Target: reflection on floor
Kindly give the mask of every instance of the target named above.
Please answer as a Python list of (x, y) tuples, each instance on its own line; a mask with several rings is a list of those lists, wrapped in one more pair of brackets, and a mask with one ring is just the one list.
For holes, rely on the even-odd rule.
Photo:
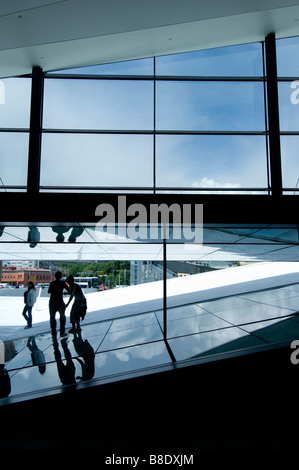
[(173, 361), (185, 361), (195, 357), (200, 359), (207, 356), (216, 355), (230, 351), (238, 351), (270, 344), (291, 341), (299, 338), (299, 283), (287, 286), (185, 305), (168, 309), (167, 333), (168, 345), (163, 338), (163, 311), (159, 310), (132, 316), (83, 325), (80, 332), (68, 333), (64, 336), (53, 336), (48, 332), (21, 339), (5, 342), (6, 375), (2, 372), (0, 396), (7, 397), (0, 400), (0, 405), (14, 400), (31, 398), (44, 393), (55, 393), (71, 388), (86, 386), (104, 380), (113, 380), (131, 372), (143, 374), (147, 371), (163, 365), (174, 366)]

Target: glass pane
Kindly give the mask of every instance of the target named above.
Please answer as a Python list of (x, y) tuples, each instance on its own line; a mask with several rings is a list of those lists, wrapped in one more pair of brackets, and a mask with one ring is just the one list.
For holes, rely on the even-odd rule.
[(293, 131), (299, 130), (299, 81), (295, 81), (293, 82), (284, 82), (278, 83), (279, 97), (280, 126), (281, 131)]
[[(213, 353), (214, 349), (222, 345), (227, 345), (229, 350), (240, 349), (240, 345), (234, 346), (233, 341), (243, 337), (249, 337), (249, 335), (244, 331), (238, 328), (231, 327), (190, 336), (183, 336), (182, 338), (170, 339), (169, 344), (177, 360), (182, 360), (190, 358), (197, 355), (203, 354), (208, 352)], [(248, 345), (252, 347), (252, 344)]]
[(2, 185), (26, 185), (27, 183), (28, 148), (29, 136), (27, 133), (8, 133), (2, 132), (0, 135), (0, 146), (1, 150), (0, 167), (0, 190)]
[(5, 128), (29, 128), (30, 118), (31, 88), (31, 79), (27, 78), (11, 78), (0, 80), (0, 127)]
[(89, 66), (55, 71), (51, 72), (51, 74), (66, 74), (95, 75), (153, 75), (153, 58), (148, 58), (146, 59), (140, 59), (136, 60), (126, 61), (96, 65)]
[(163, 339), (161, 328), (157, 322), (153, 323), (153, 324), (140, 327), (135, 326), (130, 329), (126, 329), (115, 331), (109, 332), (105, 337), (98, 350), (99, 352), (103, 351), (112, 350), (116, 348), (124, 347), (143, 343), (147, 343), (158, 340)]
[(107, 187), (114, 186), (151, 186), (153, 180), (152, 169), (153, 152), (152, 137), (145, 135), (118, 135), (72, 134), (43, 134), (42, 146), (41, 185), (70, 186), (103, 186)]
[(180, 136), (176, 135), (166, 136), (157, 136), (157, 186), (201, 188), (250, 188), (267, 187), (267, 172), (265, 142), (265, 136), (222, 136), (208, 135)]
[(295, 77), (299, 76), (299, 37), (293, 37), (291, 38), (280, 39), (276, 41), (277, 61), (277, 72), (279, 76), (288, 77), (286, 76)]
[(157, 128), (171, 130), (235, 130), (260, 131), (265, 129), (264, 100), (263, 83), (235, 82), (170, 82), (164, 81), (157, 83)]
[(150, 343), (122, 349), (96, 354), (95, 359), (95, 377), (102, 377), (106, 375), (111, 375), (144, 368), (151, 367), (162, 364), (169, 363), (170, 359), (164, 342), (160, 341), (158, 342)]
[(282, 170), (283, 188), (299, 188), (299, 160), (298, 156), (299, 142), (299, 136), (281, 136), (281, 152), (282, 166)]
[(157, 75), (172, 75), (195, 76), (263, 76), (262, 51), (262, 43), (254, 43), (250, 44), (226, 47), (212, 49), (192, 52), (158, 57), (156, 59), (156, 71)]
[(107, 80), (46, 79), (45, 84), (44, 107), (44, 119), (43, 124), (45, 128), (80, 129), (119, 129), (123, 130), (132, 129), (136, 130), (153, 128), (153, 83), (149, 81)]

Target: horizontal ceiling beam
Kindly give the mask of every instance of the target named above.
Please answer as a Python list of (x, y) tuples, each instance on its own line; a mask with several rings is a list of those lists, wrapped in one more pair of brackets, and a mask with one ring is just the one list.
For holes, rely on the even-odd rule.
[[(135, 194), (125, 195), (125, 211), (133, 204), (142, 204), (149, 215), (152, 204), (167, 204), (169, 208), (173, 204), (178, 204), (182, 209), (184, 204), (193, 204), (203, 204), (203, 224), (298, 224), (298, 198), (293, 196), (283, 196), (279, 197), (254, 195), (207, 195), (167, 194), (163, 195)], [(99, 221), (96, 211), (97, 206), (101, 204), (110, 204), (115, 210), (116, 215), (119, 207), (119, 195), (113, 194), (68, 193), (62, 194), (40, 193), (36, 195), (21, 193), (4, 192), (0, 194), (1, 218), (0, 225), (27, 225), (32, 223), (48, 225), (86, 223), (95, 223)]]

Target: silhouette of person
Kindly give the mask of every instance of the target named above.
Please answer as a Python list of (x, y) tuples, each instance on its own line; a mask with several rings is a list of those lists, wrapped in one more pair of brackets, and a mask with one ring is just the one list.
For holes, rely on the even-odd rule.
[(71, 243), (75, 243), (77, 238), (81, 236), (84, 231), (84, 228), (80, 227), (73, 227), (70, 235), (68, 239), (69, 242)]
[(24, 292), (24, 299), (25, 305), (22, 314), (26, 321), (27, 321), (27, 326), (26, 324), (25, 329), (31, 328), (32, 326), (32, 309), (34, 304), (36, 300), (36, 292), (35, 287), (33, 282), (29, 281), (28, 283), (28, 287), (27, 291)]
[(36, 344), (35, 337), (33, 336), (28, 338), (27, 345), (28, 348), (31, 352), (32, 364), (38, 366), (38, 367), (40, 374), (44, 374), (46, 370), (46, 365), (44, 353), (38, 348)]
[(65, 241), (64, 233), (68, 232), (71, 229), (68, 227), (52, 227), (52, 231), (56, 233), (57, 233), (56, 240), (57, 242), (61, 243)]
[(64, 356), (66, 361), (66, 364), (63, 362), (61, 353), (59, 349), (57, 338), (53, 335), (53, 341), (54, 355), (57, 365), (58, 374), (61, 382), (64, 385), (71, 385), (76, 384), (75, 373), (75, 366), (72, 360), (72, 357), (67, 345), (67, 338), (63, 338), (61, 341), (61, 345), (64, 352)]
[(6, 369), (5, 368), (5, 346), (4, 342), (0, 340), (0, 398), (4, 398), (8, 396), (11, 392), (11, 383), (9, 375)]
[(40, 240), (40, 233), (37, 227), (31, 226), (30, 225), (29, 230), (27, 240), (30, 244), (30, 248), (35, 248)]
[(58, 311), (60, 315), (60, 333), (62, 336), (65, 332), (65, 325), (66, 321), (65, 312), (66, 306), (63, 300), (63, 294), (65, 290), (71, 297), (67, 305), (72, 299), (72, 295), (69, 288), (67, 284), (61, 280), (62, 274), (59, 270), (55, 274), (55, 280), (51, 282), (48, 291), (50, 294), (49, 306), (50, 320), (50, 325), (52, 332), (52, 334), (56, 334), (56, 320), (55, 316)]
[[(57, 233), (56, 240), (57, 242), (62, 243), (64, 242), (65, 238), (64, 234), (68, 232), (71, 228), (72, 227), (52, 227), (52, 231), (56, 233)], [(75, 243), (77, 238), (82, 235), (83, 231), (84, 233), (84, 228), (78, 227), (73, 227), (69, 236), (68, 241), (71, 243)]]
[(6, 369), (4, 364), (0, 364), (0, 398), (5, 398), (9, 396), (11, 392), (11, 383), (9, 375)]
[(77, 357), (76, 359), (80, 364), (82, 368), (82, 377), (75, 377), (78, 379), (85, 381), (93, 378), (95, 372), (94, 363), (95, 359), (95, 355), (94, 350), (90, 344), (86, 339), (83, 341), (80, 330), (74, 334), (74, 340), (73, 338), (74, 347), (78, 355), (78, 356), (82, 357), (83, 361)]
[(72, 328), (70, 332), (81, 331), (80, 324), (80, 318), (85, 316), (86, 310), (86, 300), (81, 288), (76, 282), (75, 284), (73, 275), (69, 275), (67, 278), (67, 282), (69, 286), (72, 296), (69, 301), (67, 306), (74, 297), (74, 300), (71, 311), (70, 316), (70, 320), (72, 324)]

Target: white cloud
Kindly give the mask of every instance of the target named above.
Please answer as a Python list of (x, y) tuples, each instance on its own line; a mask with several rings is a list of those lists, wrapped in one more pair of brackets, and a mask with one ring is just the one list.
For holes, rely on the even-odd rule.
[(205, 177), (200, 180), (200, 182), (196, 181), (192, 183), (192, 187), (212, 188), (242, 188), (241, 184), (228, 182), (226, 183), (221, 183), (217, 182), (211, 178)]

